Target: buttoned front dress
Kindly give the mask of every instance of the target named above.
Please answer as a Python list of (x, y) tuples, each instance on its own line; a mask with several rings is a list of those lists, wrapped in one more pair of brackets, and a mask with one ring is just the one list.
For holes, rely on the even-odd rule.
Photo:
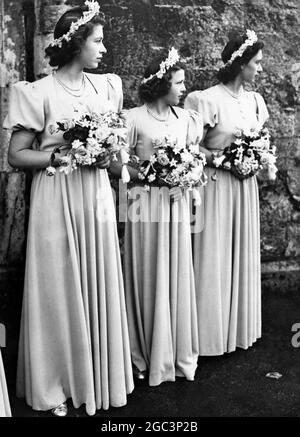
[[(261, 335), (261, 285), (259, 204), (258, 189), (256, 176), (240, 181), (230, 171), (205, 167), (208, 178), (208, 183), (204, 190), (204, 228), (202, 232), (192, 234), (198, 320), (199, 351), (200, 355), (218, 355), (234, 351), (237, 347), (248, 349)], [(243, 90), (239, 95), (232, 94), (226, 86), (220, 84), (203, 91), (192, 92), (186, 98), (185, 107), (198, 111), (203, 119), (203, 125), (207, 132), (202, 145), (211, 151), (221, 151), (233, 141), (238, 130), (254, 128), (266, 121), (268, 114), (263, 98), (260, 94)], [(216, 173), (217, 181), (210, 179)]]

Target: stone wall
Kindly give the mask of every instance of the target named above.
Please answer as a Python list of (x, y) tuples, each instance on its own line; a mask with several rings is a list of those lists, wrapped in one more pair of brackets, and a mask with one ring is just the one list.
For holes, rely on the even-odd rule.
[[(105, 43), (108, 51), (99, 72), (117, 72), (123, 79), (125, 108), (138, 104), (137, 87), (144, 69), (148, 62), (161, 48), (173, 46), (179, 49), (186, 62), (188, 91), (207, 88), (215, 83), (215, 74), (221, 64), (220, 53), (230, 30), (248, 28), (254, 29), (265, 43), (263, 64), (264, 70), (254, 87), (265, 97), (270, 113), (269, 127), (278, 150), (278, 177), (275, 183), (263, 183), (260, 187), (261, 209), (261, 232), (264, 287), (289, 290), (299, 290), (300, 228), (300, 100), (299, 96), (300, 76), (300, 0), (178, 0), (174, 1), (160, 0), (102, 0), (101, 5), (106, 14)], [(51, 32), (58, 17), (65, 9), (82, 1), (45, 0), (5, 1), (6, 15), (10, 15), (12, 20), (6, 23), (12, 39), (16, 45), (13, 49), (20, 60), (26, 54), (27, 79), (31, 80), (42, 76), (50, 71), (44, 57), (43, 49), (51, 37)], [(24, 234), (24, 174), (10, 171), (5, 162), (8, 137), (2, 132), (0, 141), (1, 183), (1, 228), (5, 234), (0, 253), (0, 263), (10, 266), (22, 258)], [(1, 82), (2, 108), (5, 114), (8, 84), (23, 76), (23, 66), (20, 71)], [(26, 30), (26, 50), (22, 43), (24, 26)], [(9, 45), (7, 34), (5, 38), (7, 49)]]

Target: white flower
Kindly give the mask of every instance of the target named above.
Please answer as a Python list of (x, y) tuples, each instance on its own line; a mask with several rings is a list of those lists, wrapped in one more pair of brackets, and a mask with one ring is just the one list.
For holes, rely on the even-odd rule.
[(65, 120), (63, 121), (63, 125), (65, 130), (68, 130), (74, 127), (75, 127), (75, 120), (71, 119), (72, 120)]
[(192, 154), (190, 153), (185, 149), (181, 154), (181, 158), (184, 163), (188, 163), (192, 162), (194, 158)]
[(196, 154), (199, 153), (199, 147), (200, 146), (191, 144), (190, 146), (189, 144), (189, 150), (192, 154)]
[(275, 165), (272, 165), (268, 166), (268, 176), (270, 180), (275, 180), (276, 178), (276, 174), (278, 170), (276, 166)]
[(156, 178), (157, 177), (153, 174), (152, 174), (148, 176), (148, 179), (149, 183), (153, 182)]
[(77, 149), (84, 144), (83, 143), (83, 142), (77, 139), (73, 141), (72, 144), (72, 148), (76, 150)]
[(213, 161), (214, 164), (217, 168), (222, 165), (223, 162), (226, 157), (224, 156), (226, 155), (222, 155), (218, 157), (215, 157)]
[(241, 138), (237, 138), (234, 142), (234, 144), (239, 145), (243, 144), (242, 143), (242, 139)]
[(223, 168), (228, 170), (231, 169), (231, 163), (230, 162), (226, 162), (223, 164)]
[(48, 166), (46, 169), (46, 175), (48, 176), (52, 176), (56, 174), (56, 169), (52, 166)]
[(140, 180), (144, 180), (146, 176), (145, 175), (144, 173), (140, 172), (138, 173), (138, 177)]

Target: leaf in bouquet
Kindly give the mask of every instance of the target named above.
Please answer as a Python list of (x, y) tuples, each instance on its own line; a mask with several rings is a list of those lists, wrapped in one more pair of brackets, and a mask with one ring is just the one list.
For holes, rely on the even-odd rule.
[(87, 127), (75, 126), (73, 130), (72, 128), (72, 131), (74, 139), (78, 139), (82, 141), (85, 141), (87, 138), (89, 134), (89, 128)]
[(65, 125), (65, 123), (61, 122), (56, 122), (56, 125), (59, 130), (64, 131), (66, 130)]
[(72, 141), (73, 135), (71, 131), (66, 131), (68, 132), (64, 132), (63, 137), (66, 141)]

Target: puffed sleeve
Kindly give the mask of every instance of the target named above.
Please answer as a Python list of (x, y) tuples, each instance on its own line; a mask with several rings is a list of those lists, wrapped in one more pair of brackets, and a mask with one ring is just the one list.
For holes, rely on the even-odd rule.
[(45, 123), (44, 106), (43, 97), (41, 93), (33, 83), (22, 81), (12, 85), (10, 95), (8, 113), (4, 121), (3, 127), (6, 129), (12, 129), (13, 131), (26, 130), (37, 133), (44, 130)]
[(133, 155), (137, 142), (137, 128), (133, 110), (124, 110), (125, 118), (126, 116), (126, 121), (128, 132), (128, 142), (130, 149), (130, 150)]
[(187, 140), (187, 144), (200, 144), (202, 140), (203, 136), (203, 122), (202, 115), (194, 110), (190, 109), (187, 110), (189, 118), (188, 127)]
[(203, 121), (203, 125), (206, 129), (208, 127), (213, 128), (218, 122), (218, 115), (217, 106), (214, 101), (213, 98), (204, 91), (195, 91), (187, 95), (185, 100), (184, 107), (186, 109), (192, 109), (200, 113)]
[(114, 74), (106, 74), (106, 76), (108, 84), (108, 96), (109, 100), (113, 102), (116, 111), (119, 112), (122, 110), (123, 104), (123, 96), (122, 81), (120, 77), (118, 75)]
[(259, 93), (255, 92), (254, 95), (256, 100), (259, 123), (262, 125), (267, 121), (269, 117), (269, 113), (265, 102), (263, 98)]

